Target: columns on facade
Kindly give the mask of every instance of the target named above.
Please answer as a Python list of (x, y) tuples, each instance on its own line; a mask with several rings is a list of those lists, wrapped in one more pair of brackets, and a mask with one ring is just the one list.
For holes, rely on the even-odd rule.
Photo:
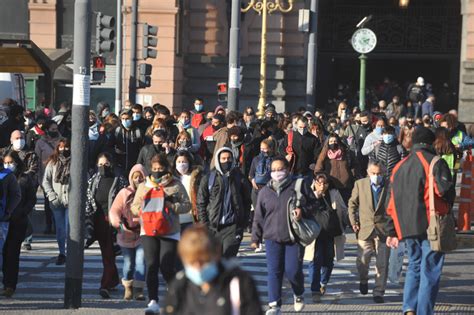
[(57, 0), (30, 0), (28, 4), (29, 10), (30, 39), (38, 46), (42, 48), (57, 48), (57, 14), (56, 12)]

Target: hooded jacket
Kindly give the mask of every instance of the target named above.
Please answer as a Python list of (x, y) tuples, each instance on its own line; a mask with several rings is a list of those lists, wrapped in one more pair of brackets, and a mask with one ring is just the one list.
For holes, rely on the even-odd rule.
[[(197, 206), (199, 221), (207, 225), (212, 230), (220, 230), (219, 220), (221, 219), (225, 192), (224, 176), (228, 177), (230, 188), (232, 208), (234, 212), (234, 222), (240, 230), (246, 226), (248, 216), (250, 211), (251, 202), (250, 195), (251, 191), (249, 183), (238, 168), (232, 168), (227, 174), (223, 174), (219, 160), (220, 155), (224, 152), (228, 152), (232, 155), (232, 150), (226, 147), (224, 147), (216, 151), (214, 157), (216, 161), (215, 170), (212, 170), (209, 176), (204, 177), (201, 181), (197, 198)], [(213, 183), (209, 183), (210, 178), (213, 178)]]
[(60, 139), (60, 137), (53, 139), (48, 136), (46, 136), (39, 139), (36, 143), (35, 148), (35, 152), (40, 162), (38, 174), (38, 179), (40, 183), (42, 183), (45, 171), (49, 157), (52, 155)]
[[(115, 198), (109, 211), (109, 219), (110, 223), (114, 228), (119, 229), (119, 233), (117, 235), (117, 242), (121, 247), (130, 248), (136, 248), (140, 243), (140, 225), (138, 221), (138, 217), (132, 214), (131, 210), (131, 206), (136, 192), (136, 188), (132, 180), (133, 173), (139, 172), (146, 178), (145, 168), (140, 164), (137, 165), (133, 166), (129, 174), (129, 186), (121, 189)], [(120, 223), (125, 220), (127, 224), (132, 230), (124, 229), (120, 229)]]

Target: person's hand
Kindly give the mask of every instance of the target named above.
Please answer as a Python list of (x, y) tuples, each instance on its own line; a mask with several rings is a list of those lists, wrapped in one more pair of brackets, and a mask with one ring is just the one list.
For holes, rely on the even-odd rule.
[(174, 206), (174, 204), (169, 201), (165, 201), (165, 208), (168, 208), (169, 210), (173, 210)]
[(360, 230), (360, 226), (358, 224), (354, 224), (353, 226), (352, 224), (352, 228), (355, 233), (356, 233)]
[(258, 248), (259, 244), (255, 242), (252, 242), (250, 246), (253, 250), (254, 249)]
[(285, 156), (286, 159), (289, 163), (291, 161), (292, 155), (289, 154)]
[(255, 179), (252, 179), (251, 184), (252, 182), (252, 185), (255, 190), (259, 190), (259, 188), (257, 184), (256, 183)]
[(387, 237), (386, 242), (387, 247), (392, 248), (394, 249), (398, 247), (399, 243), (399, 241), (397, 237)]
[(179, 132), (181, 132), (185, 131), (184, 127), (179, 123), (178, 123), (177, 127), (178, 127)]
[(374, 146), (376, 147), (380, 145), (381, 145), (382, 141), (378, 140), (374, 142)]
[(302, 210), (299, 208), (297, 208), (293, 210), (293, 214), (296, 221), (299, 221), (302, 217)]

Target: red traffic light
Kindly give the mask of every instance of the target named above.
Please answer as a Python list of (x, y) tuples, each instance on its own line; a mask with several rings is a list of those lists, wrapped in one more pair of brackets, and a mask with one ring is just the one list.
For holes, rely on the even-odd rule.
[(217, 85), (218, 93), (227, 93), (227, 83), (218, 83)]
[(106, 64), (105, 58), (101, 56), (97, 56), (99, 57), (93, 57), (92, 61), (93, 65), (93, 68), (97, 70), (105, 70)]

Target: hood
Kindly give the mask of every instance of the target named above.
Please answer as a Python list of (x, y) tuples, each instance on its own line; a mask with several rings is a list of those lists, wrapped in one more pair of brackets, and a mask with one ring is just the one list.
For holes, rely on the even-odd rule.
[(225, 110), (224, 106), (220, 105), (216, 107), (214, 113), (214, 114), (218, 114), (216, 113), (220, 110), (224, 110), (225, 112)]
[(129, 173), (129, 179), (128, 177), (129, 182), (129, 186), (135, 190), (136, 188), (137, 187), (133, 187), (132, 176), (135, 172), (141, 172), (145, 179), (147, 175), (147, 173), (143, 165), (141, 164), (137, 164), (133, 166)]
[(215, 167), (218, 172), (222, 175), (224, 175), (223, 174), (220, 163), (219, 158), (220, 154), (223, 152), (229, 152), (232, 156), (234, 160), (235, 158), (235, 157), (231, 149), (227, 147), (223, 147), (216, 151), (214, 158), (215, 156)]

